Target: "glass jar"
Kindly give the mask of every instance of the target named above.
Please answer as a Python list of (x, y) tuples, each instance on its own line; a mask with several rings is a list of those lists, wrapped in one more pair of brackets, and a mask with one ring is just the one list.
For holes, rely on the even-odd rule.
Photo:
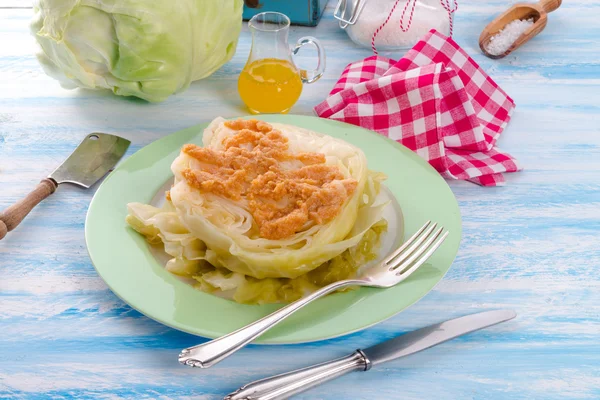
[(372, 48), (375, 53), (379, 50), (384, 51), (407, 50), (416, 44), (425, 34), (434, 29), (447, 36), (452, 36), (453, 15), (457, 8), (457, 0), (339, 0), (333, 16), (339, 20), (340, 27), (345, 30), (352, 41), (363, 47)]

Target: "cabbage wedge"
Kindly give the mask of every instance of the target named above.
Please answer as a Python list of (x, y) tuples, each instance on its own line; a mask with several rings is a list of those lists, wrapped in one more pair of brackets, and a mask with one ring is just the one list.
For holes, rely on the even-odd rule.
[[(223, 188), (231, 187), (231, 180), (219, 185), (199, 186), (209, 181), (205, 172), (217, 170), (214, 163), (240, 134), (253, 135), (254, 144), (263, 136), (229, 124), (223, 118), (216, 118), (203, 133), (203, 159), (191, 151), (182, 151), (172, 164), (174, 183), (162, 208), (140, 203), (128, 203), (127, 223), (153, 244), (162, 242), (165, 252), (172, 257), (165, 267), (172, 273), (193, 280), (199, 289), (231, 298), (237, 302), (257, 304), (293, 301), (323, 286), (338, 280), (353, 277), (361, 265), (376, 258), (382, 233), (386, 231), (387, 224), (382, 215), (387, 203), (376, 202), (385, 175), (368, 170), (366, 158), (360, 149), (341, 140), (290, 125), (268, 124), (268, 128), (280, 135), (280, 147), (289, 152), (281, 156), (276, 168), (282, 176), (295, 176), (297, 170), (334, 171), (335, 178), (322, 185), (343, 197), (318, 197), (325, 199), (310, 218), (306, 218), (291, 232), (286, 231), (285, 237), (265, 237), (252, 203), (257, 199), (249, 195), (228, 194)], [(285, 206), (293, 210), (290, 215), (304, 208), (296, 198), (286, 203), (286, 196), (270, 200), (277, 216)], [(285, 181), (292, 187), (300, 187), (299, 193), (305, 195), (307, 182), (312, 184), (309, 190), (320, 196), (318, 178), (310, 177), (298, 183)], [(321, 156), (320, 167), (312, 169), (306, 165), (307, 154)], [(253, 149), (252, 144), (241, 142), (233, 153), (244, 154)], [(204, 181), (190, 178), (190, 171), (200, 171)], [(340, 182), (351, 182), (350, 190), (344, 189)], [(229, 179), (241, 170), (228, 171)], [(218, 190), (204, 190), (200, 188), (216, 186)], [(262, 175), (272, 173), (275, 169), (272, 165), (269, 170)], [(330, 219), (314, 215), (320, 212)]]

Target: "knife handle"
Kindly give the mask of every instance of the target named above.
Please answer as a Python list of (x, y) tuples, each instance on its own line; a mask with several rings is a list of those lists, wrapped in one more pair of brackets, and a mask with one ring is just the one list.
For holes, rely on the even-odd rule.
[(19, 225), (22, 220), (26, 217), (33, 208), (43, 200), (55, 192), (57, 185), (55, 181), (49, 178), (46, 178), (41, 181), (34, 190), (29, 193), (26, 197), (9, 207), (2, 212), (0, 212), (0, 240), (4, 238), (9, 231), (11, 231)]
[(226, 396), (223, 400), (277, 400), (286, 399), (291, 396), (300, 393), (325, 382), (334, 379), (352, 371), (359, 370), (364, 371), (370, 369), (370, 362), (361, 350), (357, 351), (345, 357), (304, 368), (268, 378), (263, 379), (249, 383), (236, 391)]

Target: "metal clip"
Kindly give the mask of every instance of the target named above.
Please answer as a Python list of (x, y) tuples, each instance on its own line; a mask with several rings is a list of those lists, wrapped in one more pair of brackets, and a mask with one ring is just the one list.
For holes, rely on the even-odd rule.
[[(334, 11), (334, 18), (338, 20), (340, 28), (345, 29), (349, 25), (354, 25), (357, 21), (364, 7), (368, 0), (339, 0), (337, 5)], [(348, 3), (351, 3), (352, 9), (350, 10), (348, 9), (349, 5)]]

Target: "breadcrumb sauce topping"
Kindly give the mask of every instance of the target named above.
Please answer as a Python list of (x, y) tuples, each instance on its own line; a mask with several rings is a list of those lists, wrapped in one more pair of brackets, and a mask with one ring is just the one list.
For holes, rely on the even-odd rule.
[[(281, 132), (265, 122), (254, 120), (236, 120), (225, 122), (225, 126), (238, 132), (224, 141), (222, 152), (189, 144), (183, 146), (181, 151), (201, 162), (200, 169), (185, 169), (181, 173), (189, 185), (203, 192), (211, 193), (236, 201), (244, 199), (248, 201), (248, 209), (257, 225), (261, 237), (274, 240), (284, 239), (302, 230), (308, 222), (323, 224), (331, 220), (339, 214), (346, 201), (357, 188), (357, 180), (345, 178), (337, 166), (326, 165), (324, 153), (308, 153), (292, 154), (289, 150), (288, 140)], [(300, 161), (302, 166), (296, 169), (283, 169), (281, 162)]]

